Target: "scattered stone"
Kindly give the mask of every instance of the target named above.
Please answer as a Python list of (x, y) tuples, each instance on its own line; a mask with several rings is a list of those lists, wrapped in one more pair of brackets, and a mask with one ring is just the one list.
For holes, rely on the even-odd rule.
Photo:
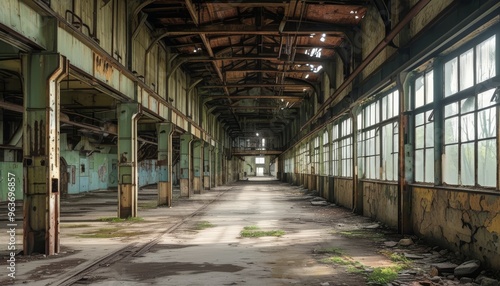
[(431, 278), (431, 281), (436, 283), (440, 283), (441, 281), (441, 277), (439, 276), (435, 276)]
[(326, 201), (311, 201), (311, 205), (316, 206), (326, 206), (330, 204)]
[(431, 265), (431, 275), (433, 276), (437, 276), (441, 274), (442, 273), (454, 273), (454, 270), (458, 265), (449, 262), (446, 262), (442, 263), (436, 263)]
[(497, 280), (490, 278), (486, 277), (485, 276), (482, 280), (480, 285), (483, 286), (500, 286), (500, 282)]
[(322, 197), (315, 197), (310, 200), (312, 201), (326, 201), (326, 199)]
[(377, 222), (377, 224), (369, 225), (362, 228), (369, 229), (375, 229), (380, 227), (380, 226)]
[(404, 255), (406, 258), (415, 260), (418, 259), (423, 259), (424, 257), (422, 256), (409, 253), (404, 253)]
[(471, 260), (465, 262), (458, 266), (454, 269), (454, 275), (458, 277), (462, 277), (464, 276), (468, 277), (472, 277), (478, 274), (480, 269), (481, 264), (479, 260)]
[(468, 277), (463, 277), (459, 280), (460, 282), (460, 284), (464, 284), (473, 282), (473, 279)]
[(454, 280), (455, 278), (455, 276), (453, 275), (449, 275), (445, 277), (450, 280)]
[(432, 284), (432, 282), (428, 281), (419, 281), (419, 284), (423, 286), (431, 286)]
[(329, 286), (330, 285), (329, 282), (324, 282), (319, 284), (322, 286)]
[(398, 242), (391, 241), (388, 241), (384, 242), (384, 245), (387, 247), (394, 247), (398, 245)]
[(404, 238), (406, 239), (402, 239), (399, 241), (399, 245), (402, 246), (409, 246), (415, 243), (413, 241), (411, 238)]

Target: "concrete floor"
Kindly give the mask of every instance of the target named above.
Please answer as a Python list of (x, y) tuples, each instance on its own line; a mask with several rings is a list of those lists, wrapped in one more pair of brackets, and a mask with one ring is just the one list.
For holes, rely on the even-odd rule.
[[(139, 216), (144, 220), (115, 222), (109, 220), (116, 215), (116, 190), (94, 192), (68, 198), (61, 201), (61, 234), (62, 254), (49, 257), (38, 255), (28, 257), (18, 256), (15, 281), (5, 275), (0, 276), (0, 285), (24, 283), (28, 285), (280, 285), (367, 285), (367, 276), (377, 267), (391, 267), (399, 262), (389, 259), (392, 254), (414, 253), (422, 256), (406, 270), (400, 272), (395, 285), (433, 285), (428, 275), (430, 264), (451, 259), (438, 253), (436, 248), (423, 244), (416, 244), (409, 247), (389, 246), (392, 242), (398, 242), (402, 237), (367, 218), (356, 215), (335, 205), (323, 206), (313, 206), (310, 201), (313, 197), (303, 189), (266, 178), (250, 178), (250, 180), (218, 188), (190, 198), (178, 198), (178, 191), (172, 208), (156, 207), (156, 191), (153, 187), (141, 189), (139, 196)], [(280, 237), (242, 238), (240, 232), (247, 226), (255, 226), (263, 230), (281, 230), (286, 233)], [(458, 285), (456, 278), (450, 277), (434, 285)], [(324, 263), (331, 257), (341, 258), (332, 263)], [(1, 260), (1, 268), (5, 269), (6, 259)], [(6, 258), (6, 252), (2, 247), (2, 257)]]

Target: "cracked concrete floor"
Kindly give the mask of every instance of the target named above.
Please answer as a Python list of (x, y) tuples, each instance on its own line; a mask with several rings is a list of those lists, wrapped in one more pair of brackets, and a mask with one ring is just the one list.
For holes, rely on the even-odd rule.
[[(16, 282), (22, 281), (31, 285), (192, 285), (366, 285), (366, 269), (395, 265), (391, 260), (380, 252), (388, 235), (398, 241), (400, 237), (389, 231), (383, 240), (379, 235), (382, 230), (370, 230), (362, 235), (351, 236), (346, 234), (374, 224), (371, 220), (335, 206), (312, 206), (305, 190), (276, 181), (262, 180), (238, 182), (229, 186), (221, 187), (189, 199), (176, 199), (173, 208), (153, 208), (156, 189), (141, 190), (140, 201), (144, 207), (139, 214), (145, 220), (131, 223), (125, 222), (116, 223), (102, 222), (99, 218), (115, 215), (116, 210), (110, 195), (105, 192), (98, 193), (63, 204), (62, 229), (64, 252), (57, 257), (21, 260), (19, 265), (20, 273)], [(286, 233), (280, 237), (241, 238), (240, 232), (247, 226), (255, 226), (263, 230), (282, 230)], [(127, 232), (132, 235), (102, 238), (81, 236), (105, 228), (113, 228), (120, 233)], [(121, 254), (109, 261), (97, 263), (89, 272), (78, 274), (82, 269), (86, 269), (101, 257), (122, 249)], [(323, 259), (329, 257), (328, 249), (339, 252), (344, 260), (353, 263), (322, 263)], [(131, 243), (149, 243), (147, 247), (132, 255), (135, 246)], [(74, 275), (75, 279), (70, 284), (67, 279)], [(356, 267), (361, 265), (363, 270), (355, 271)], [(413, 278), (405, 280), (409, 286)], [(171, 232), (165, 231), (175, 226)]]

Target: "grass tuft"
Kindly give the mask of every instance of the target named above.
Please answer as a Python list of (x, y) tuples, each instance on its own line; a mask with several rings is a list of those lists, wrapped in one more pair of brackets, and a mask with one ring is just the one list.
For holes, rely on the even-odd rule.
[(280, 237), (282, 236), (286, 233), (282, 230), (275, 230), (265, 231), (261, 230), (256, 226), (246, 226), (240, 233), (241, 237), (254, 237), (252, 238), (269, 236)]
[(202, 221), (197, 223), (196, 228), (198, 230), (203, 230), (203, 229), (215, 227), (215, 225), (207, 221)]
[(122, 232), (121, 233), (120, 228), (102, 228), (90, 233), (82, 234), (78, 235), (78, 237), (83, 238), (113, 238), (126, 237), (130, 237), (143, 234), (142, 232)]
[(401, 270), (397, 267), (382, 267), (378, 268), (375, 268), (373, 272), (368, 276), (367, 280), (372, 283), (380, 284), (384, 285), (390, 283), (396, 279), (398, 275), (398, 271)]
[(129, 217), (125, 219), (120, 218), (116, 217), (102, 217), (104, 218), (100, 218), (97, 220), (104, 222), (116, 223), (125, 222), (140, 222), (144, 221), (144, 219), (140, 217)]

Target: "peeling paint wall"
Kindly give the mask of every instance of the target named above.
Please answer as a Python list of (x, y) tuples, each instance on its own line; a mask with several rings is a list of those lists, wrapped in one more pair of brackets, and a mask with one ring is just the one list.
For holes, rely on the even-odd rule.
[(334, 197), (334, 202), (337, 204), (347, 208), (352, 209), (353, 207), (353, 179), (334, 178), (334, 190), (335, 188)]
[(370, 182), (361, 182), (361, 186), (363, 190), (363, 215), (383, 222), (393, 228), (397, 228), (398, 224), (398, 186), (394, 184), (389, 184)]
[(15, 195), (16, 201), (20, 201), (23, 197), (23, 167), (22, 163), (18, 162), (0, 162), (0, 202), (5, 202), (8, 198), (8, 185), (9, 173), (15, 174), (15, 185), (14, 183)]
[(490, 267), (500, 269), (500, 200), (498, 194), (484, 194), (469, 192), (459, 192), (451, 190), (439, 190), (428, 188), (413, 188), (412, 211), (413, 228), (415, 232), (440, 245), (479, 259)]
[[(62, 151), (61, 155), (67, 163), (68, 181), (68, 194), (74, 194), (103, 189), (117, 187), (118, 183), (117, 162), (117, 154), (104, 154), (94, 153), (88, 157), (77, 151)], [(145, 160), (138, 163), (139, 187), (146, 185), (158, 183), (156, 160)]]

